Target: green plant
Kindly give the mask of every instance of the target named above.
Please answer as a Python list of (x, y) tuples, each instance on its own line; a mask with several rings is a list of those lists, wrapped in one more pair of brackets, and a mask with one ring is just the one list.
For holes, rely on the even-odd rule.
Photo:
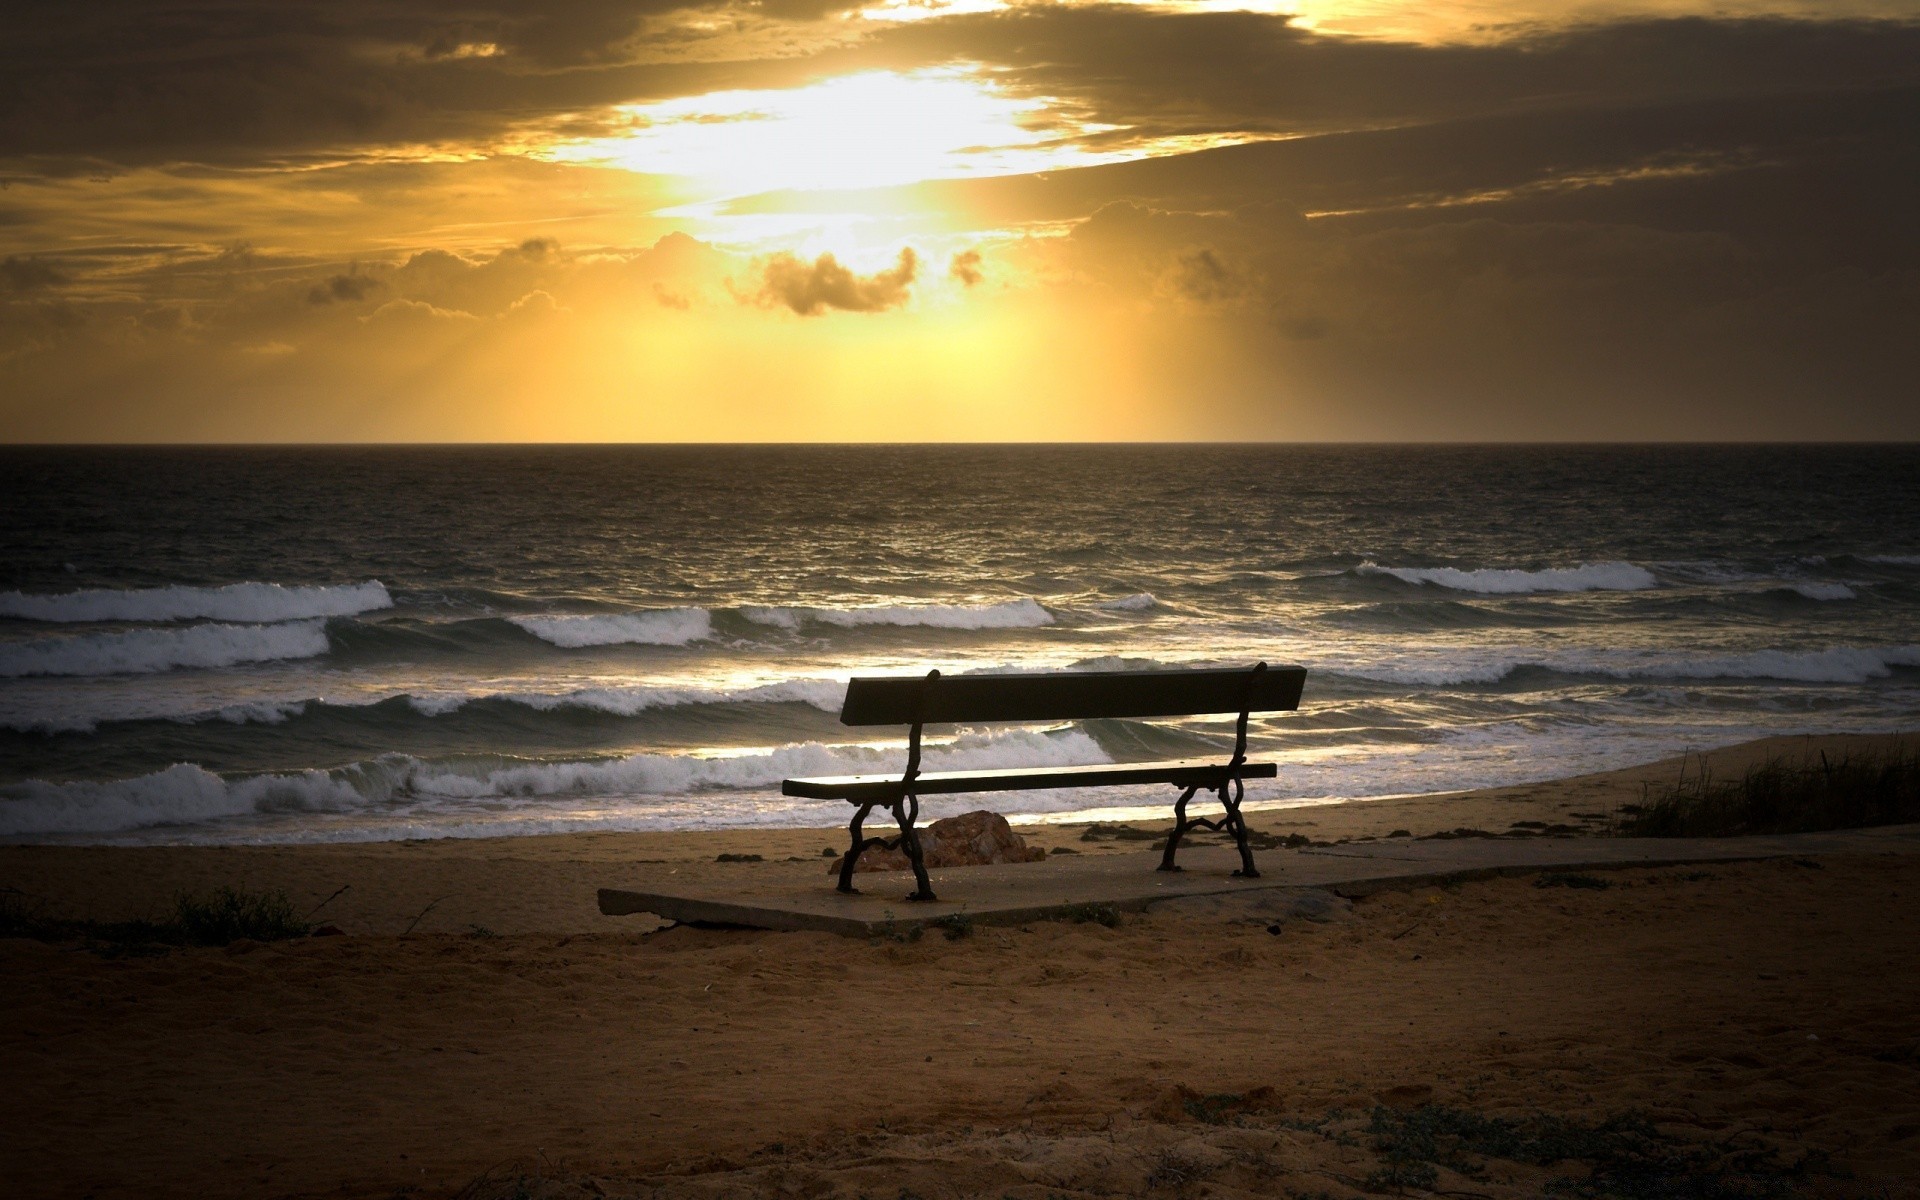
[(299, 916), (291, 900), (282, 891), (248, 892), (228, 887), (222, 887), (211, 893), (200, 895), (181, 893), (175, 897), (174, 923), (187, 945), (224, 945), (237, 940), (274, 941), (308, 936), (312, 926)]
[(975, 928), (975, 922), (969, 914), (962, 912), (928, 922), (929, 925), (942, 929), (947, 940), (956, 941), (971, 936)]
[(1705, 765), (1695, 774), (1660, 788), (1650, 784), (1643, 789), (1643, 804), (1623, 806), (1617, 831), (1628, 836), (1690, 837), (1803, 832), (1864, 827), (1920, 821), (1920, 753), (1846, 755), (1834, 761), (1822, 751), (1817, 761), (1777, 758), (1750, 768), (1737, 779), (1717, 779)]
[(0, 936), (30, 938), (49, 942), (78, 941), (111, 954), (154, 953), (169, 947), (225, 945), (237, 940), (274, 941), (309, 936), (313, 926), (298, 914), (291, 900), (281, 890), (254, 893), (223, 886), (210, 894), (177, 894), (171, 915), (161, 920), (96, 921), (54, 916), (45, 904), (16, 891), (0, 892)]

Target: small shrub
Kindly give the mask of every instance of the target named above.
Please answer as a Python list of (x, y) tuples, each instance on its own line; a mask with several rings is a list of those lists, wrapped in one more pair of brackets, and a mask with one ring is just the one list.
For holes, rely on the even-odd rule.
[(1172, 1150), (1164, 1150), (1155, 1156), (1154, 1165), (1147, 1174), (1146, 1183), (1149, 1189), (1178, 1188), (1205, 1178), (1214, 1172), (1215, 1167), (1203, 1161), (1180, 1154)]
[(1532, 885), (1537, 888), (1546, 888), (1559, 887), (1592, 890), (1604, 890), (1614, 885), (1610, 881), (1582, 874), (1560, 873), (1547, 873), (1536, 878)]
[(1069, 906), (1062, 911), (1062, 916), (1076, 924), (1095, 923), (1108, 928), (1118, 927), (1121, 923), (1120, 911), (1112, 904), (1084, 903)]
[(1665, 837), (1699, 837), (1806, 832), (1920, 822), (1920, 753), (1844, 756), (1834, 762), (1823, 752), (1816, 762), (1778, 758), (1748, 769), (1738, 780), (1719, 780), (1706, 768), (1665, 788), (1646, 787), (1642, 804), (1622, 806), (1619, 831), (1628, 836)]
[(173, 914), (165, 920), (94, 921), (51, 916), (45, 905), (16, 892), (0, 893), (0, 936), (22, 937), (51, 942), (78, 941), (109, 954), (163, 953), (166, 947), (225, 945), (237, 940), (276, 941), (309, 936), (313, 925), (299, 916), (291, 900), (280, 890), (256, 893), (225, 887), (203, 895), (182, 893), (175, 897)]
[(275, 941), (308, 936), (312, 926), (299, 916), (287, 895), (279, 890), (255, 893), (224, 887), (205, 895), (180, 894), (176, 897), (173, 923), (186, 945), (224, 945), (237, 940)]
[(975, 922), (971, 916), (962, 912), (928, 922), (930, 926), (940, 928), (948, 941), (956, 941), (964, 939), (972, 935), (975, 929)]

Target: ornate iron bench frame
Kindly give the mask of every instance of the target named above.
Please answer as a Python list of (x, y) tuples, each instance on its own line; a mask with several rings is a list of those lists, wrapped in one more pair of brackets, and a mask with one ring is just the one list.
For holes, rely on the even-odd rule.
[[(857, 895), (852, 878), (860, 855), (874, 847), (904, 852), (912, 868), (917, 886), (908, 901), (935, 900), (917, 827), (921, 795), (1108, 785), (1165, 783), (1181, 789), (1159, 870), (1179, 871), (1175, 856), (1184, 837), (1197, 828), (1231, 835), (1242, 859), (1236, 877), (1259, 878), (1241, 808), (1247, 778), (1275, 778), (1276, 764), (1250, 762), (1245, 751), (1250, 712), (1296, 709), (1306, 673), (1297, 667), (1270, 672), (1264, 661), (1248, 670), (1076, 673), (1053, 676), (944, 676), (936, 669), (919, 679), (858, 679), (851, 681), (841, 720), (848, 725), (910, 723), (907, 762), (900, 776), (854, 776), (783, 780), (783, 795), (844, 800), (855, 806), (836, 890)], [(1021, 770), (921, 773), (923, 729), (930, 722), (989, 723), (1017, 720), (1059, 720), (1111, 716), (1183, 716), (1236, 711), (1223, 705), (1237, 685), (1235, 740), (1232, 756), (1224, 763), (1198, 760)], [(894, 837), (866, 836), (864, 824), (875, 808), (888, 809), (899, 830)], [(1203, 790), (1216, 796), (1224, 812), (1217, 818), (1190, 817), (1187, 806)], [(950, 692), (972, 692), (970, 699), (941, 705)]]

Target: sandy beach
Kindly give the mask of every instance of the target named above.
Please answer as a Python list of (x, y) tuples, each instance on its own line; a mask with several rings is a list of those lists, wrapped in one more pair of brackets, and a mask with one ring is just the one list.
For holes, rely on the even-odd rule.
[[(1055, 922), (901, 941), (678, 928), (597, 913), (595, 888), (774, 871), (826, 886), (823, 855), (842, 835), (825, 828), (288, 847), (0, 848), (0, 883), (76, 918), (122, 919), (155, 913), (179, 890), (278, 888), (346, 935), (121, 958), (27, 940), (0, 941), (9, 1085), (0, 1104), (11, 1177), (21, 1194), (53, 1196), (730, 1195), (1355, 1195), (1368, 1190), (1526, 1196), (1579, 1169), (1470, 1153), (1425, 1166), (1394, 1149), (1394, 1114), (1466, 1113), (1491, 1122), (1545, 1116), (1586, 1127), (1631, 1112), (1660, 1144), (1820, 1195), (1920, 1195), (1920, 961), (1907, 949), (1920, 922), (1920, 860), (1893, 854), (1609, 872), (1599, 886), (1541, 887), (1525, 877), (1383, 892), (1276, 923), (1174, 909), (1103, 924)], [(1672, 780), (1679, 762), (1490, 792), (1259, 812), (1255, 828), (1331, 842), (1469, 828), (1599, 830), (1651, 780)], [(1891, 739), (1815, 738), (1746, 743), (1708, 756), (1716, 775), (1773, 757), (1890, 746)], [(1021, 826), (1034, 843), (1084, 853), (1137, 852), (1140, 844), (1082, 840), (1083, 826)]]

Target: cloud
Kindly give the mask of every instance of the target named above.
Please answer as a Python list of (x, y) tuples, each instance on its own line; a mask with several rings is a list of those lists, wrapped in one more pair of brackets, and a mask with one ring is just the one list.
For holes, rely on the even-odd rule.
[(982, 255), (978, 250), (968, 250), (954, 256), (950, 263), (948, 275), (970, 289), (983, 281), (984, 275), (981, 269)]
[(761, 263), (761, 287), (753, 296), (762, 303), (784, 306), (800, 316), (817, 316), (831, 309), (868, 313), (883, 311), (906, 303), (918, 269), (918, 259), (911, 247), (902, 247), (894, 267), (863, 277), (855, 274), (830, 253), (824, 253), (811, 263), (786, 253), (773, 255)]
[(42, 259), (31, 257), (10, 256), (0, 263), (0, 292), (22, 295), (47, 289), (69, 281), (66, 273)]
[(0, 158), (16, 157), (39, 174), (169, 162), (244, 163), (263, 157), (279, 161), (488, 142), (544, 122), (573, 122), (607, 105), (705, 90), (704, 79), (722, 86), (744, 74), (740, 66), (685, 61), (687, 33), (655, 28), (693, 10), (724, 8), (738, 0), (586, 0), (555, 5), (531, 0), (477, 0), (453, 6), (437, 0), (238, 0), (213, 6), (190, 0), (31, 6), (9, 16), (0, 72)]
[(1200, 303), (1216, 303), (1232, 299), (1244, 291), (1244, 283), (1239, 274), (1227, 266), (1218, 253), (1212, 247), (1202, 247), (1179, 254), (1170, 281), (1180, 295)]
[(356, 272), (334, 275), (321, 284), (310, 289), (307, 296), (309, 304), (319, 306), (337, 302), (348, 303), (358, 302), (385, 286), (379, 279)]
[(406, 325), (429, 326), (462, 325), (477, 321), (473, 313), (442, 308), (427, 302), (407, 299), (395, 299), (384, 304), (360, 320), (369, 325), (402, 326)]
[(1521, 27), (1502, 39), (1464, 44), (1428, 44), (1314, 34), (1282, 16), (1250, 12), (1177, 12), (1146, 4), (1030, 4), (897, 27), (877, 35), (857, 52), (866, 60), (894, 65), (955, 61), (992, 63), (997, 83), (1020, 94), (1058, 98), (1096, 123), (1119, 126), (1118, 139), (1215, 131), (1294, 133), (1383, 126), (1528, 109), (1559, 109), (1750, 95), (1785, 95), (1815, 90), (1920, 82), (1920, 22), (1678, 18), (1622, 21), (1562, 28)]

